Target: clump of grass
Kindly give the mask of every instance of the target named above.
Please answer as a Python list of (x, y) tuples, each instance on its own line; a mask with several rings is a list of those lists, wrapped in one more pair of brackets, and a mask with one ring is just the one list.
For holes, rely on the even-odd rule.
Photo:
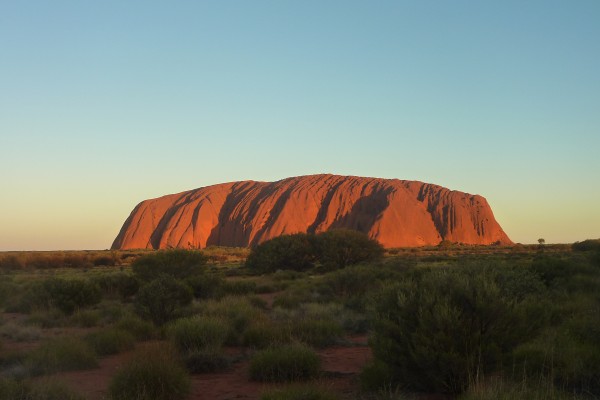
[(268, 348), (257, 353), (252, 357), (249, 368), (250, 378), (255, 381), (270, 382), (279, 382), (302, 381), (314, 378), (318, 376), (320, 371), (320, 360), (317, 354), (310, 348), (306, 346), (297, 344)]
[(570, 400), (585, 399), (570, 393), (566, 393), (559, 390), (550, 382), (536, 381), (524, 381), (519, 383), (507, 381), (501, 379), (495, 379), (470, 387), (467, 392), (458, 398), (460, 400)]
[(228, 322), (231, 328), (225, 344), (235, 345), (240, 343), (242, 334), (252, 322), (264, 319), (266, 318), (265, 314), (259, 309), (252, 305), (248, 298), (235, 296), (233, 297), (226, 297), (218, 301), (212, 300), (206, 301), (203, 306), (202, 314), (206, 316), (225, 318)]
[(71, 316), (70, 321), (73, 324), (80, 327), (94, 327), (99, 325), (101, 318), (100, 311), (94, 310), (85, 309), (83, 310), (78, 310)]
[(210, 346), (202, 348), (188, 351), (181, 356), (187, 370), (192, 373), (202, 373), (223, 371), (229, 368), (230, 364), (230, 360), (225, 355), (221, 347)]
[(13, 322), (8, 322), (0, 327), (0, 336), (14, 341), (20, 342), (24, 342), (36, 340), (40, 338), (41, 334), (41, 329), (36, 326), (24, 326), (17, 324)]
[(280, 345), (289, 343), (292, 341), (292, 337), (289, 325), (271, 321), (266, 319), (253, 322), (243, 333), (242, 342), (244, 346), (260, 349), (275, 345)]
[(307, 344), (318, 347), (325, 347), (334, 344), (342, 335), (343, 331), (339, 324), (332, 320), (308, 319), (300, 319), (302, 320), (291, 321), (290, 326), (291, 335), (296, 339)]
[(336, 400), (340, 398), (330, 391), (315, 385), (293, 385), (287, 387), (269, 390), (261, 394), (260, 400)]
[(29, 381), (6, 379), (0, 378), (0, 400), (84, 400), (84, 397), (73, 391), (63, 383), (55, 380), (46, 379), (33, 383)]
[(125, 316), (115, 324), (116, 328), (126, 331), (130, 333), (138, 340), (148, 340), (154, 338), (156, 335), (156, 330), (153, 324), (138, 317), (134, 315)]
[(218, 317), (206, 316), (198, 316), (196, 317), (179, 319), (173, 322), (168, 328), (168, 335), (178, 350), (183, 351), (197, 350), (207, 347), (218, 347), (222, 346), (229, 332), (230, 327), (227, 320)]
[(82, 340), (77, 338), (57, 338), (48, 340), (35, 349), (30, 352), (25, 359), (25, 367), (34, 375), (63, 371), (91, 369), (98, 367), (96, 355), (90, 346)]
[(101, 356), (115, 354), (134, 348), (134, 338), (132, 334), (126, 331), (116, 328), (108, 328), (103, 330), (97, 331), (89, 334), (85, 337), (85, 341), (90, 345), (97, 354)]
[(177, 361), (171, 348), (158, 345), (147, 345), (139, 349), (130, 362), (121, 367), (111, 381), (109, 388), (111, 400), (177, 400), (184, 399), (189, 392), (190, 386), (190, 379), (188, 373)]

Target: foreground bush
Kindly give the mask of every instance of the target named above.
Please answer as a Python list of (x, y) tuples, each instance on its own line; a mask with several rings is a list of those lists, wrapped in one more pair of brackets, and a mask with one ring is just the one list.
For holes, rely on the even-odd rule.
[(179, 351), (184, 352), (195, 351), (210, 347), (219, 347), (223, 345), (229, 334), (230, 326), (224, 318), (214, 317), (193, 317), (180, 319), (172, 323), (168, 330), (168, 335), (173, 343)]
[(458, 400), (571, 400), (584, 399), (569, 393), (562, 392), (555, 388), (551, 382), (546, 382), (537, 380), (520, 382), (511, 382), (500, 379), (495, 379), (472, 387), (464, 394), (459, 397)]
[[(71, 315), (76, 310), (97, 304), (102, 300), (102, 294), (99, 287), (95, 284), (91, 282), (78, 279), (69, 279), (51, 278), (41, 283), (41, 287), (36, 288), (42, 292), (36, 295), (42, 302), (46, 297), (49, 303), (45, 306), (52, 306), (57, 308), (66, 314)], [(43, 304), (37, 304), (40, 306)]]
[(185, 370), (176, 360), (170, 348), (154, 345), (144, 347), (137, 351), (132, 360), (120, 368), (111, 381), (109, 388), (110, 397), (114, 400), (175, 400), (184, 399), (190, 391), (190, 379), (188, 374)]
[(26, 368), (34, 375), (44, 374), (53, 372), (92, 369), (98, 366), (96, 355), (90, 346), (80, 339), (70, 338), (59, 338), (48, 340), (32, 351), (28, 354), (25, 360)]
[(84, 397), (74, 392), (61, 382), (50, 380), (42, 380), (34, 383), (27, 381), (17, 381), (9, 379), (0, 378), (0, 400), (84, 400)]
[(415, 389), (434, 392), (459, 393), (465, 390), (471, 382), (494, 370), (509, 355), (513, 348), (529, 339), (541, 325), (542, 310), (532, 306), (525, 298), (519, 301), (505, 294), (498, 283), (500, 275), (492, 269), (481, 267), (476, 269), (429, 271), (421, 272), (385, 290), (378, 300), (374, 335), (371, 342), (375, 357), (389, 367), (392, 376), (401, 383)]
[(339, 397), (327, 390), (313, 385), (296, 385), (283, 388), (270, 390), (261, 395), (260, 400), (337, 400)]
[(181, 308), (191, 302), (193, 298), (192, 290), (186, 285), (167, 275), (163, 275), (147, 284), (140, 289), (135, 299), (135, 308), (139, 315), (144, 318), (152, 320), (156, 325), (161, 325), (176, 317)]
[(268, 348), (259, 352), (254, 355), (251, 360), (249, 370), (251, 379), (255, 381), (270, 382), (281, 382), (302, 381), (315, 378), (319, 375), (320, 369), (320, 360), (318, 356), (311, 348), (299, 344)]
[(194, 250), (173, 249), (169, 250), (156, 251), (138, 258), (132, 264), (132, 269), (135, 276), (139, 279), (145, 281), (151, 281), (165, 274), (177, 279), (186, 279), (203, 273), (207, 262), (207, 258), (202, 252)]
[(123, 330), (115, 328), (109, 328), (103, 330), (97, 331), (89, 334), (85, 337), (85, 341), (91, 346), (96, 353), (101, 356), (115, 354), (134, 348), (134, 338), (132, 334)]

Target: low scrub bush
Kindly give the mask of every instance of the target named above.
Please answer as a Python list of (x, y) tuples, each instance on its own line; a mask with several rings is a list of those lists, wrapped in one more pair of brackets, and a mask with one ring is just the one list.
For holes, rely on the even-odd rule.
[(121, 330), (126, 331), (133, 335), (135, 339), (140, 340), (148, 340), (154, 338), (156, 335), (156, 331), (155, 327), (151, 323), (133, 315), (125, 316), (115, 324), (116, 328)]
[(242, 334), (251, 323), (265, 319), (266, 317), (263, 311), (252, 305), (249, 299), (245, 297), (226, 297), (218, 301), (214, 300), (205, 301), (201, 311), (202, 315), (220, 318), (224, 318), (229, 322), (230, 330), (225, 344), (234, 345), (239, 344)]
[(572, 244), (572, 249), (575, 251), (600, 251), (600, 239), (588, 239), (581, 242), (576, 242)]
[(169, 347), (154, 345), (149, 345), (139, 349), (131, 360), (119, 369), (110, 382), (109, 391), (111, 400), (180, 400), (186, 397), (190, 389), (190, 379), (188, 373), (179, 363)]
[(12, 322), (8, 322), (0, 326), (0, 337), (6, 338), (15, 341), (20, 342), (24, 342), (33, 341), (39, 339), (42, 333), (40, 328), (36, 326), (25, 326)]
[(139, 291), (135, 299), (135, 308), (139, 315), (144, 318), (152, 320), (156, 325), (161, 325), (176, 317), (182, 307), (192, 302), (193, 296), (191, 288), (170, 276), (162, 275), (162, 276), (143, 286)]
[(187, 370), (192, 373), (199, 373), (220, 372), (229, 368), (230, 362), (221, 347), (206, 347), (188, 351), (182, 355), (183, 362)]
[(124, 330), (113, 328), (109, 328), (98, 331), (86, 335), (85, 340), (98, 355), (102, 356), (114, 354), (133, 349), (135, 340), (132, 334)]
[(101, 293), (97, 285), (91, 282), (77, 279), (68, 279), (52, 278), (43, 282), (43, 288), (48, 294), (50, 305), (59, 309), (68, 315), (72, 314), (75, 310), (99, 303), (101, 299)]
[(18, 381), (10, 379), (0, 378), (0, 400), (84, 400), (84, 397), (73, 391), (63, 383), (59, 381), (49, 379), (45, 379), (35, 382), (20, 380)]
[(458, 400), (571, 400), (584, 399), (573, 394), (563, 392), (554, 387), (552, 383), (542, 380), (534, 380), (519, 382), (512, 382), (499, 378), (495, 378), (469, 388), (467, 392), (459, 397)]
[(545, 314), (541, 307), (525, 299), (520, 301), (504, 294), (499, 283), (500, 277), (496, 269), (481, 267), (455, 270), (437, 270), (421, 271), (386, 289), (377, 301), (375, 331), (370, 343), (376, 358), (389, 366), (395, 378), (404, 385), (420, 390), (453, 393), (459, 393), (465, 390), (472, 381), (495, 370), (516, 346), (526, 341), (535, 334), (544, 323)]
[(375, 240), (371, 239), (363, 233), (353, 230), (341, 229), (337, 229), (321, 233), (316, 236), (317, 259), (325, 268), (330, 270), (344, 268), (347, 266), (368, 261), (373, 261), (382, 258), (384, 254), (384, 250), (380, 243)]
[(199, 316), (195, 317), (178, 319), (168, 327), (168, 336), (178, 350), (183, 353), (199, 350), (209, 347), (214, 348), (218, 348), (223, 345), (229, 334), (230, 326), (227, 320), (222, 317)]
[(136, 259), (132, 264), (132, 269), (134, 274), (138, 279), (148, 282), (158, 278), (160, 275), (168, 275), (177, 279), (186, 279), (204, 273), (206, 268), (207, 258), (202, 252), (194, 250), (172, 249), (174, 250), (161, 250), (144, 255)]
[(318, 265), (326, 269), (337, 269), (362, 262), (371, 261), (381, 258), (384, 253), (383, 247), (375, 240), (358, 231), (338, 229), (316, 234), (309, 234), (301, 233), (279, 236), (260, 244), (252, 250), (246, 261), (246, 267), (258, 273), (274, 272), (280, 270), (304, 271)]
[(320, 374), (320, 360), (317, 354), (310, 348), (303, 345), (295, 344), (285, 346), (268, 348), (257, 353), (253, 356), (250, 362), (249, 372), (252, 380), (266, 382), (281, 382), (302, 381), (315, 378)]
[(139, 289), (139, 282), (133, 275), (123, 272), (116, 272), (112, 273), (104, 273), (98, 276), (94, 277), (93, 282), (96, 283), (106, 296), (111, 297), (118, 297), (122, 299), (127, 299), (135, 295)]
[(326, 389), (313, 385), (294, 385), (287, 387), (269, 390), (261, 394), (260, 400), (336, 400), (340, 398), (337, 395)]
[(34, 375), (37, 375), (61, 371), (66, 371), (92, 369), (98, 367), (96, 355), (90, 346), (80, 339), (72, 338), (58, 338), (48, 340), (44, 342), (38, 347), (27, 354), (25, 361), (26, 368)]
[(225, 287), (225, 280), (220, 275), (205, 273), (203, 274), (199, 274), (186, 279), (186, 283), (192, 288), (195, 298), (200, 299), (218, 299), (224, 296), (225, 292), (224, 285)]
[(246, 261), (246, 265), (249, 269), (259, 273), (274, 272), (278, 270), (288, 270), (301, 271), (306, 270), (312, 267), (316, 259), (315, 248), (313, 241), (314, 235), (310, 235), (301, 233), (290, 235), (281, 235), (265, 242), (252, 249), (252, 250)]
[(88, 310), (79, 310), (74, 313), (70, 318), (70, 323), (80, 327), (93, 327), (97, 326), (100, 322), (101, 318), (100, 312), (97, 310), (92, 310), (86, 309)]

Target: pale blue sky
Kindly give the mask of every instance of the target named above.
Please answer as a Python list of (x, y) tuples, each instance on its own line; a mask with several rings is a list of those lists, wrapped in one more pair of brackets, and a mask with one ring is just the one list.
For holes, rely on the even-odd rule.
[(508, 235), (516, 242), (571, 242), (600, 235), (600, 1), (586, 1), (194, 1), (0, 1), (0, 250), (107, 249), (131, 210), (140, 200), (222, 182), (247, 179), (268, 180), (323, 172), (340, 174), (419, 180), (485, 196)]

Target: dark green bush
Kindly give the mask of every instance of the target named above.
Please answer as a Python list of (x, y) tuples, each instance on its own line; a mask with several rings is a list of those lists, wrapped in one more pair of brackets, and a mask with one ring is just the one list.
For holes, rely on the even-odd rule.
[(246, 262), (248, 268), (259, 273), (272, 272), (283, 270), (303, 271), (313, 267), (318, 264), (327, 269), (337, 269), (362, 262), (375, 260), (382, 257), (384, 253), (383, 247), (375, 240), (370, 239), (364, 234), (358, 231), (341, 229), (315, 234), (298, 233), (291, 235), (284, 235), (274, 238), (259, 245), (252, 250)]
[(118, 296), (125, 299), (135, 295), (139, 289), (139, 281), (133, 276), (124, 272), (116, 272), (112, 273), (105, 273), (98, 276), (93, 280), (104, 293), (105, 295), (112, 296)]
[(123, 330), (115, 328), (108, 328), (103, 330), (97, 331), (86, 335), (85, 340), (93, 349), (96, 353), (101, 356), (115, 354), (128, 350), (131, 350), (134, 346), (134, 338), (132, 334)]
[(76, 393), (67, 387), (64, 383), (48, 379), (45, 379), (34, 382), (23, 380), (18, 381), (10, 379), (0, 378), (0, 400), (83, 400), (84, 397)]
[(345, 268), (346, 266), (368, 261), (373, 261), (382, 258), (384, 254), (384, 249), (377, 241), (369, 238), (366, 234), (353, 230), (341, 229), (337, 229), (321, 233), (316, 236), (317, 258), (322, 265), (328, 269), (336, 269)]
[(255, 381), (272, 382), (281, 382), (302, 381), (315, 378), (319, 375), (320, 369), (320, 360), (318, 356), (311, 348), (297, 344), (268, 348), (257, 353), (251, 358), (249, 370), (251, 379)]
[(181, 308), (192, 301), (193, 297), (191, 288), (170, 276), (164, 275), (141, 287), (135, 299), (135, 308), (139, 315), (144, 318), (152, 320), (156, 325), (161, 325), (176, 317)]
[(576, 242), (572, 244), (572, 249), (575, 251), (600, 251), (600, 239), (588, 239), (581, 242)]
[(217, 299), (223, 297), (225, 292), (224, 286), (226, 282), (220, 275), (205, 273), (192, 276), (184, 281), (193, 289), (194, 297), (201, 299)]
[(311, 268), (316, 259), (316, 254), (313, 240), (315, 236), (301, 233), (290, 235), (281, 235), (265, 242), (252, 249), (252, 250), (246, 261), (246, 266), (250, 269), (259, 273), (274, 272), (278, 270), (289, 270), (302, 271)]
[(48, 340), (32, 351), (28, 354), (25, 360), (26, 368), (34, 375), (63, 371), (92, 369), (97, 367), (97, 362), (96, 355), (90, 346), (80, 339), (72, 338), (59, 338)]
[(177, 361), (172, 351), (168, 347), (152, 346), (145, 346), (137, 351), (132, 360), (120, 368), (112, 379), (109, 388), (110, 397), (114, 400), (180, 400), (186, 398), (190, 388), (190, 379), (188, 374), (185, 370)]
[(136, 277), (144, 281), (151, 281), (165, 274), (177, 279), (186, 279), (204, 273), (206, 268), (207, 258), (202, 252), (195, 250), (189, 250), (176, 249), (172, 250), (162, 250), (151, 253), (138, 258), (132, 264), (132, 270)]
[(226, 357), (222, 348), (218, 347), (205, 347), (205, 348), (188, 351), (182, 355), (183, 362), (187, 370), (192, 373), (211, 373), (224, 371), (230, 367), (230, 360)]
[(292, 386), (269, 390), (261, 395), (260, 400), (335, 400), (340, 398), (338, 396), (326, 389), (317, 386), (309, 385), (294, 385)]
[(116, 323), (115, 327), (121, 330), (126, 331), (130, 333), (138, 340), (146, 340), (154, 338), (156, 335), (156, 330), (154, 326), (150, 322), (143, 320), (136, 316), (131, 315), (127, 315)]
[(93, 305), (99, 303), (101, 299), (101, 294), (99, 288), (91, 282), (77, 279), (65, 279), (53, 278), (45, 282), (44, 286), (50, 297), (51, 305), (55, 306), (66, 314), (71, 314), (77, 309)]
[(371, 342), (375, 357), (388, 365), (398, 382), (419, 390), (453, 393), (463, 392), (473, 380), (495, 370), (510, 353), (514, 347), (528, 340), (544, 322), (544, 314), (541, 309), (524, 300), (520, 301), (504, 294), (499, 283), (500, 277), (494, 269), (481, 267), (456, 270), (436, 270), (420, 272), (385, 290), (378, 300), (374, 335)]
[(213, 317), (199, 316), (197, 317), (179, 319), (173, 322), (168, 328), (168, 336), (179, 351), (183, 353), (194, 351), (209, 347), (222, 347), (229, 334), (230, 327), (227, 320), (222, 317)]

